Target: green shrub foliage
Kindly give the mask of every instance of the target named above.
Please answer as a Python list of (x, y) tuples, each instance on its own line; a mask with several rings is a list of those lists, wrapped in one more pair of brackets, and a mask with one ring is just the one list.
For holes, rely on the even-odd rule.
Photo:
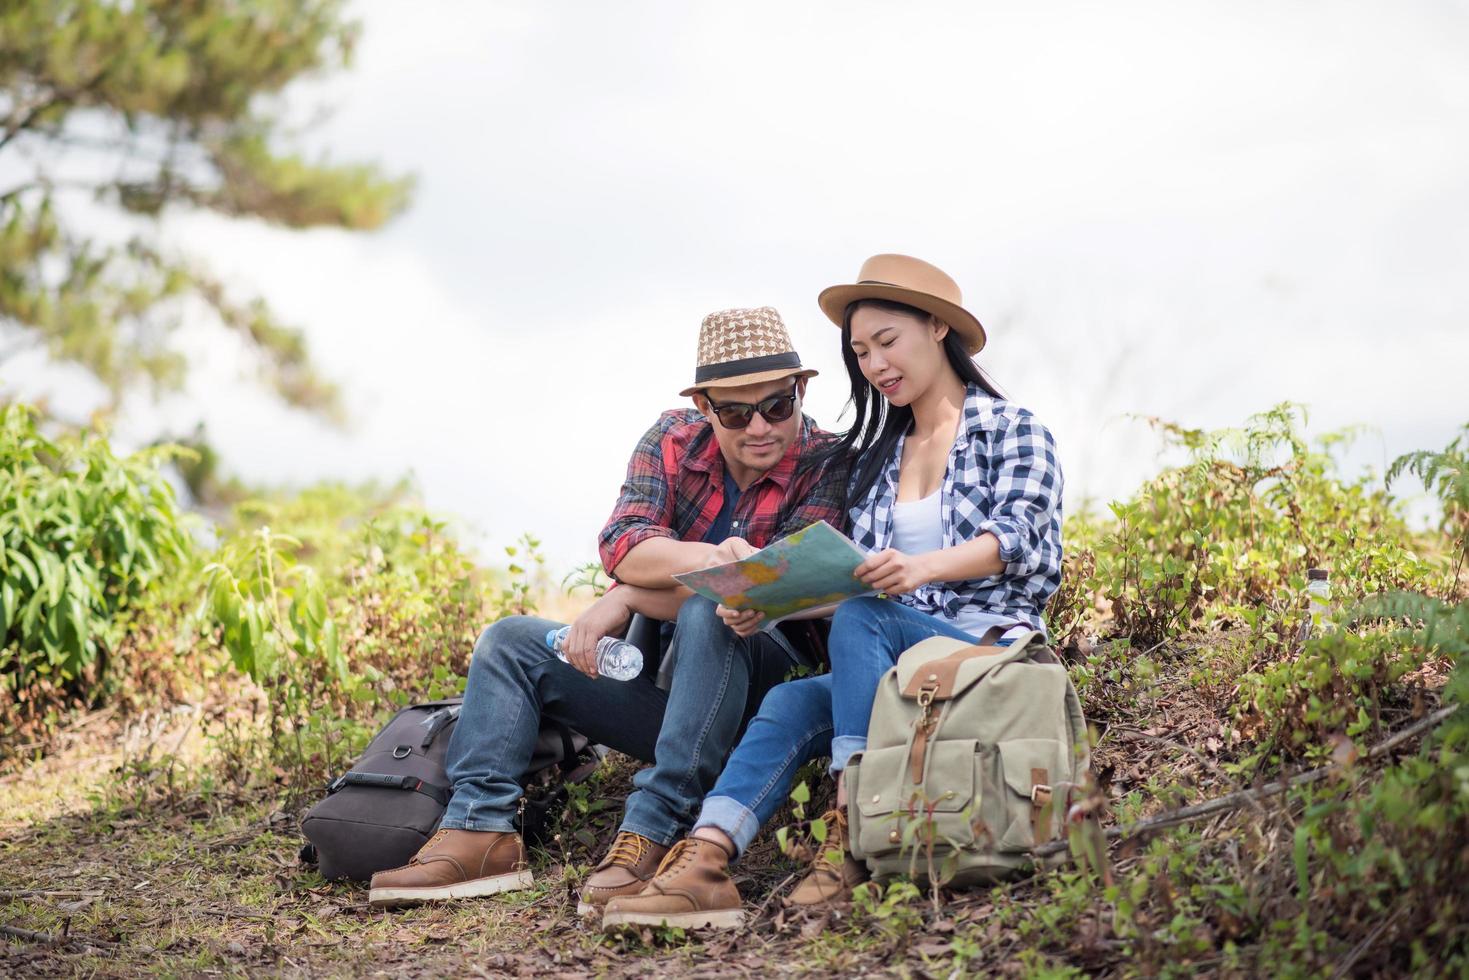
[(1285, 404), (1250, 418), (1243, 428), (1204, 432), (1153, 420), (1169, 449), (1187, 451), (1190, 460), (1147, 481), (1131, 499), (1110, 504), (1110, 522), (1084, 511), (1067, 523), (1068, 579), (1048, 612), (1055, 632), (1073, 635), (1082, 608), (1077, 592), (1091, 597), (1111, 613), (1109, 633), (1130, 638), (1133, 648), (1153, 646), (1178, 638), (1186, 631), (1248, 626), (1261, 642), (1285, 644), (1298, 622), (1307, 568), (1330, 567), (1335, 594), (1354, 597), (1424, 584), (1431, 566), (1418, 556), (1398, 505), (1369, 473), (1351, 479), (1341, 476), (1338, 454), (1350, 442), (1351, 433), (1328, 434), (1313, 448), (1300, 432), (1305, 416), (1298, 406)]
[(124, 615), (152, 593), (159, 593), (194, 550), (171, 489), (157, 468), (172, 450), (152, 449), (127, 457), (117, 457), (102, 436), (87, 433), (48, 440), (38, 428), (36, 413), (22, 405), (0, 406), (0, 677), (5, 691), (0, 703), (27, 703), (41, 696), (89, 696), (105, 690), (107, 657), (119, 646), (127, 620)]
[[(383, 715), (407, 702), (459, 694), (474, 641), (487, 616), (488, 584), (442, 524), (405, 501), (403, 487), (386, 490), (323, 485), (293, 495), (252, 499), (240, 504), (204, 577), (207, 595), (203, 618), (233, 667), (262, 688), (268, 731), (263, 751), (298, 774), (297, 785), (312, 786), (361, 749)], [(530, 585), (519, 581), (519, 592), (529, 593)]]
[[(1414, 474), (1443, 506), (1436, 532), (1413, 532), (1386, 483), (1341, 474), (1343, 433), (1307, 443), (1300, 409), (1284, 404), (1235, 429), (1209, 433), (1155, 422), (1171, 448), (1187, 456), (1102, 514), (1082, 507), (1067, 519), (1064, 581), (1046, 614), (1097, 732), (1095, 790), (1077, 803), (1119, 825), (1320, 766), (1321, 771), (1206, 820), (1170, 821), (1109, 851), (1098, 829), (1082, 863), (991, 892), (980, 928), (948, 919), (954, 970), (995, 970), (994, 948), (1010, 949), (1031, 973), (1389, 975), (1469, 972), (1469, 710), (1444, 712), (1469, 700), (1469, 604), (1465, 604), (1467, 428), (1441, 451), (1416, 452), (1392, 464), (1388, 481)], [(155, 704), (180, 673), (219, 694), (207, 777), (211, 786), (278, 794), (283, 810), (312, 801), (326, 775), (340, 771), (387, 714), (405, 702), (459, 692), (478, 631), (498, 617), (534, 611), (547, 586), (537, 540), (527, 535), (505, 550), (506, 570), (484, 570), (401, 488), (318, 486), (294, 493), (264, 493), (238, 504), (207, 549), (193, 545), (157, 467), (164, 450), (119, 460), (95, 433), (47, 440), (25, 408), (0, 413), (4, 704), (65, 704), (64, 690), (114, 694), (155, 683)], [(860, 895), (846, 928), (863, 943), (903, 944), (949, 915), (940, 892), (902, 882)], [(593, 858), (607, 843), (622, 786), (602, 778), (573, 791), (556, 840), (563, 860)], [(1331, 606), (1323, 616), (1306, 616), (1305, 575), (1312, 566), (1331, 570)], [(1370, 749), (1425, 719), (1438, 724), (1389, 752)], [(565, 584), (603, 588), (595, 570), (582, 569)], [(826, 824), (811, 821), (807, 851), (825, 844)]]

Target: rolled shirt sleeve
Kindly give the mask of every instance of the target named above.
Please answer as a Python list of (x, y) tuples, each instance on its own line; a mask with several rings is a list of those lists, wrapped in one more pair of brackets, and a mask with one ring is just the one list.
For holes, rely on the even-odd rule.
[(1046, 427), (1028, 413), (1022, 413), (1000, 435), (996, 454), (999, 460), (992, 488), (993, 502), (989, 517), (980, 523), (977, 530), (994, 534), (1000, 545), (999, 556), (1006, 563), (1005, 574), (1018, 577), (1059, 577), (1061, 562), (1060, 505), (1062, 497), (1062, 475), (1053, 437)]
[(614, 570), (632, 548), (643, 541), (658, 537), (676, 537), (673, 528), (673, 492), (665, 464), (664, 436), (677, 413), (666, 413), (643, 435), (629, 460), (627, 472), (617, 503), (599, 536), (599, 551), (605, 572), (615, 578)]

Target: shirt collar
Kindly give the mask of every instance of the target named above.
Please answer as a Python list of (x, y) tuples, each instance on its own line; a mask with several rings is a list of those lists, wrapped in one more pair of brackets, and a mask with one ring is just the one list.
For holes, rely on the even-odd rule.
[(692, 450), (683, 461), (683, 466), (688, 469), (711, 474), (713, 478), (721, 480), (724, 469), (724, 460), (712, 428), (714, 423), (700, 416), (694, 424), (703, 430), (694, 435)]
[(967, 386), (964, 407), (964, 428), (969, 432), (993, 430), (998, 423), (1000, 415), (998, 408), (1000, 400), (988, 394), (976, 384), (970, 382)]

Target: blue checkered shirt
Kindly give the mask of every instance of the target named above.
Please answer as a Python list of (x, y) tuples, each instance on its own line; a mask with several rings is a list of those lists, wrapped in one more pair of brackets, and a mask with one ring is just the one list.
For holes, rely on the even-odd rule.
[[(1060, 584), (1062, 555), (1061, 522), (1062, 474), (1052, 435), (1028, 410), (988, 395), (976, 385), (969, 385), (959, 434), (952, 449), (941, 490), (942, 539), (946, 548), (960, 545), (989, 531), (1000, 541), (999, 556), (1006, 564), (1003, 574), (978, 579), (927, 584), (896, 599), (920, 611), (952, 619), (967, 606), (1042, 630), (1041, 610)], [(853, 540), (866, 551), (875, 552), (890, 547), (903, 443), (901, 438), (892, 457), (863, 500), (850, 510)]]

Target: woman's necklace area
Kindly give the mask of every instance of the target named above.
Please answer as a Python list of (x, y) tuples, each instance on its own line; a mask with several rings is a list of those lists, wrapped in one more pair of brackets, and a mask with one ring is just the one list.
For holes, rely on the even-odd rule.
[[(905, 439), (900, 464), (897, 500), (903, 502), (921, 500), (936, 492), (941, 487), (947, 468), (948, 460), (963, 413), (955, 413), (952, 427), (941, 425), (925, 437), (911, 431)], [(944, 429), (948, 430), (945, 438)]]

